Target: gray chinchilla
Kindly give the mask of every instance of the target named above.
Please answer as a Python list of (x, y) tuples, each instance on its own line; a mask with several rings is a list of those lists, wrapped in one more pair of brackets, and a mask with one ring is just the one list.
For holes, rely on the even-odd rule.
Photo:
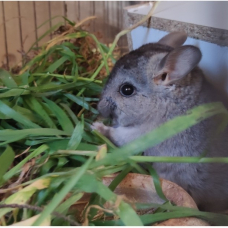
[[(106, 136), (117, 146), (121, 146), (156, 128), (163, 123), (179, 115), (184, 115), (190, 109), (196, 106), (207, 103), (217, 101), (221, 101), (226, 105), (224, 101), (224, 97), (206, 81), (203, 73), (197, 66), (202, 56), (200, 50), (196, 47), (189, 45), (181, 46), (185, 41), (187, 37), (185, 33), (172, 32), (156, 43), (149, 43), (127, 54), (118, 60), (113, 69), (103, 90), (101, 98), (98, 105), (98, 109), (103, 117), (111, 117), (113, 126), (105, 126), (103, 123), (95, 122), (91, 128), (96, 129)], [(201, 210), (212, 211), (222, 211), (228, 208), (228, 165), (220, 163), (206, 163), (202, 164), (190, 163), (154, 163), (153, 165), (160, 177), (167, 179), (176, 183), (184, 188), (194, 199)], [(214, 133), (219, 122), (219, 116), (214, 116), (180, 133), (152, 148), (147, 149), (144, 153), (145, 156), (199, 156), (207, 150), (207, 157), (228, 156), (228, 134), (227, 130), (218, 136), (217, 138)]]

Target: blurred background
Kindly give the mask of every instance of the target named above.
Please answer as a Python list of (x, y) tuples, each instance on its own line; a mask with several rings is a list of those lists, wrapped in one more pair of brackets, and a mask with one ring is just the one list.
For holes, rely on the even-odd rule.
[[(101, 41), (107, 44), (111, 43), (117, 33), (123, 29), (123, 8), (127, 6), (139, 3), (135, 1), (2, 1), (0, 4), (0, 65), (11, 67), (18, 63), (21, 59), (23, 54), (29, 49), (36, 40), (40, 41), (35, 45), (39, 46), (51, 39), (55, 32), (49, 33), (48, 31), (54, 26), (61, 22), (65, 23), (63, 16), (76, 23), (90, 16), (96, 16), (97, 18), (89, 21), (84, 25), (84, 29), (94, 33), (98, 38)], [(118, 44), (118, 46), (127, 47), (126, 37), (122, 37)], [(59, 16), (53, 19), (51, 19), (56, 16)]]

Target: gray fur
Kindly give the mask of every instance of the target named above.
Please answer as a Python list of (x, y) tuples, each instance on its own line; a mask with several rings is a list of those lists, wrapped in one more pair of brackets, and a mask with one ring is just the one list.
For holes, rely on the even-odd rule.
[[(113, 126), (109, 127), (97, 122), (94, 123), (93, 128), (98, 130), (105, 135), (114, 143), (119, 147), (158, 127), (161, 124), (179, 115), (184, 115), (186, 111), (196, 106), (206, 103), (216, 101), (222, 101), (223, 97), (205, 80), (203, 73), (197, 66), (201, 58), (201, 54), (198, 48), (191, 46), (176, 47), (172, 48), (164, 43), (165, 39), (169, 43), (167, 37), (163, 39), (162, 44), (158, 43), (147, 44), (134, 51), (122, 57), (116, 64), (112, 71), (105, 87), (98, 105), (98, 109), (103, 116), (112, 118), (113, 122)], [(220, 211), (228, 209), (228, 166), (224, 164), (196, 164), (154, 163), (153, 166), (161, 177), (174, 182), (181, 186), (190, 193), (198, 205), (200, 209), (210, 211)], [(208, 157), (228, 156), (228, 142), (227, 138), (228, 134), (227, 129), (219, 138), (215, 138), (214, 132), (219, 121), (218, 117), (211, 117), (156, 146), (145, 151), (143, 155), (150, 156), (200, 156), (206, 149)], [(123, 97), (118, 90), (123, 83), (131, 83), (136, 89), (135, 94), (129, 97)], [(165, 71), (167, 75), (164, 81), (161, 76)], [(176, 32), (174, 37), (178, 38)], [(168, 35), (172, 38), (172, 34)]]
[(183, 32), (173, 32), (169, 34), (164, 37), (160, 40), (157, 42), (161, 44), (167, 45), (174, 48), (181, 46), (186, 40), (187, 38), (187, 34)]

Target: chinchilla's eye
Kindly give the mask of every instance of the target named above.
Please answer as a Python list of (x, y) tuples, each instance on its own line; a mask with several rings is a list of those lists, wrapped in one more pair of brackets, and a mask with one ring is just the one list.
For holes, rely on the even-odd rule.
[(120, 91), (121, 95), (126, 97), (129, 96), (133, 95), (133, 94), (135, 90), (134, 86), (130, 84), (124, 84), (120, 86)]

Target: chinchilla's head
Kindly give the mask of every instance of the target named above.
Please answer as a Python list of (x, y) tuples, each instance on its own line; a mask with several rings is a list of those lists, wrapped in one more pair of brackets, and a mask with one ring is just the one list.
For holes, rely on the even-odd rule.
[(183, 88), (187, 83), (187, 79), (191, 72), (197, 65), (201, 58), (201, 53), (198, 48), (191, 45), (181, 46), (185, 41), (187, 37), (185, 33), (173, 32), (164, 37), (157, 43), (152, 43), (144, 45), (138, 49), (130, 52), (118, 60), (113, 69), (103, 90), (100, 101), (98, 105), (98, 109), (102, 116), (107, 117), (111, 117), (114, 125), (127, 126), (135, 125), (139, 124), (147, 119), (153, 109), (157, 109), (158, 114), (159, 112), (160, 101), (162, 103), (162, 98), (175, 96), (174, 94), (178, 95), (177, 88)]

